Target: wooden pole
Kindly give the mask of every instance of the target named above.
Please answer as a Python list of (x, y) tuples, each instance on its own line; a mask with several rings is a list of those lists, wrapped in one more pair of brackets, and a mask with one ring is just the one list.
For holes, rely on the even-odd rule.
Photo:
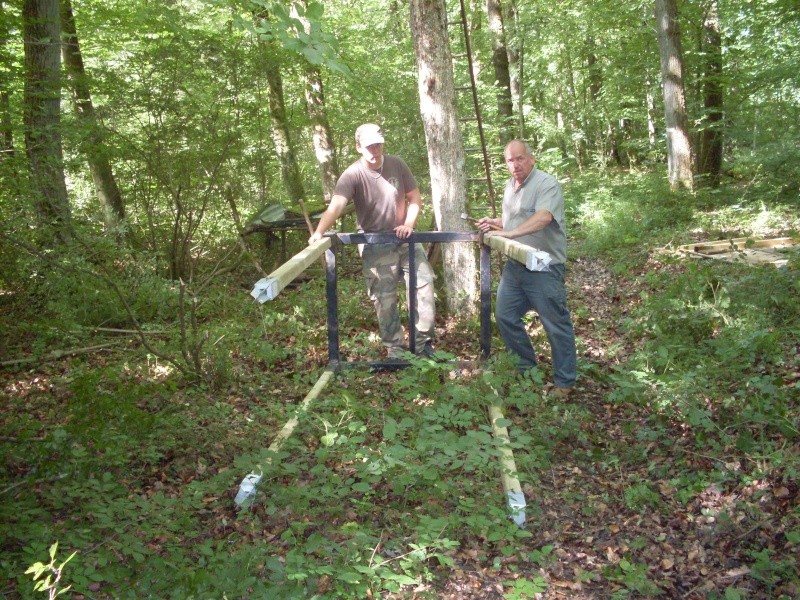
[[(299, 422), (300, 416), (306, 412), (312, 401), (316, 399), (332, 378), (334, 371), (330, 369), (326, 369), (292, 416), (278, 433), (268, 449), (272, 452), (277, 452), (283, 444), (291, 435)], [(264, 464), (258, 464), (257, 469), (246, 476), (240, 484), (239, 491), (234, 501), (238, 506), (243, 507), (251, 504), (256, 492), (256, 486), (260, 483), (265, 468), (272, 464), (272, 460), (268, 457)]]
[(525, 265), (528, 270), (535, 271), (547, 270), (551, 257), (547, 252), (541, 251), (511, 239), (497, 236), (484, 237), (484, 243), (490, 247)]
[(498, 442), (498, 448), (500, 455), (501, 479), (506, 496), (512, 519), (519, 527), (523, 527), (525, 522), (525, 508), (526, 504), (523, 492), (517, 474), (517, 470), (511, 446), (507, 428), (501, 424), (504, 417), (498, 405), (490, 404), (489, 409), (489, 414), (495, 438)]
[(251, 292), (251, 296), (261, 303), (272, 300), (290, 283), (312, 263), (318, 258), (322, 256), (327, 249), (331, 247), (331, 237), (323, 237), (312, 245), (304, 249), (275, 270), (267, 277), (258, 281)]

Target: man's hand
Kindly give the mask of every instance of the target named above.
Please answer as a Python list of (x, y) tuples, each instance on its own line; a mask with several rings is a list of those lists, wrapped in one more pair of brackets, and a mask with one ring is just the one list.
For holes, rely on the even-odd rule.
[(498, 218), (493, 219), (487, 217), (483, 217), (475, 221), (476, 226), (484, 233), (490, 233), (494, 231), (502, 231), (503, 228), (502, 223), (502, 219)]
[(321, 239), (322, 235), (316, 232), (311, 235), (311, 236), (308, 241), (309, 246), (310, 245), (314, 245), (313, 244)]
[(401, 239), (407, 239), (414, 231), (413, 227), (405, 225), (401, 225), (394, 228), (394, 231), (397, 237)]

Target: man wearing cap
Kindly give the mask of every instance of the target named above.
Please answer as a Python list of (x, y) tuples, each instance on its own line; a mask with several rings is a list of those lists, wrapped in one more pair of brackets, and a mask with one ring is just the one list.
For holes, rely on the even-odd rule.
[[(421, 196), (415, 178), (402, 158), (383, 153), (384, 137), (381, 128), (377, 124), (368, 123), (359, 126), (355, 133), (356, 149), (361, 157), (348, 167), (338, 180), (330, 204), (321, 217), (316, 229), (309, 239), (309, 244), (316, 242), (330, 229), (350, 200), (354, 203), (359, 231), (369, 233), (393, 231), (400, 240), (407, 239), (413, 232), (421, 207)], [(398, 287), (400, 278), (404, 276), (408, 290), (409, 250), (412, 245), (407, 243), (369, 244), (358, 247), (362, 257), (362, 271), (366, 281), (368, 294), (376, 309), (381, 339), (390, 358), (398, 358), (406, 348), (398, 307)], [(416, 305), (417, 306), (415, 347), (418, 354), (432, 357), (435, 312), (434, 299), (433, 272), (421, 244), (414, 244), (417, 274)]]

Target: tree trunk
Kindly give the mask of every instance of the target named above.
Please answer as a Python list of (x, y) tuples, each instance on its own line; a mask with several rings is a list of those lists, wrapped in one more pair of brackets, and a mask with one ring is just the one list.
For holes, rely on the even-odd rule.
[(722, 77), (723, 63), (719, 16), (717, 1), (712, 0), (704, 22), (704, 54), (705, 58), (704, 95), (704, 120), (698, 164), (698, 170), (708, 184), (714, 187), (719, 186), (722, 166), (723, 140), (722, 126), (724, 122)]
[(10, 109), (10, 93), (5, 89), (0, 92), (0, 160), (10, 157), (14, 155), (13, 137), (13, 133)]
[(581, 122), (579, 115), (581, 111), (575, 84), (575, 75), (573, 67), (570, 46), (565, 43), (562, 47), (563, 69), (566, 80), (566, 89), (568, 97), (564, 107), (564, 115), (569, 126), (568, 135), (571, 141), (577, 166), (580, 172), (584, 171), (587, 158), (587, 148), (585, 127), (585, 121)]
[(494, 69), (497, 103), (497, 108), (500, 146), (503, 146), (514, 137), (513, 128), (513, 104), (511, 90), (511, 84), (508, 53), (501, 5), (500, 0), (487, 0), (486, 4), (489, 28), (491, 32), (492, 44), (492, 61)]
[(69, 78), (75, 111), (79, 119), (86, 126), (88, 133), (82, 146), (87, 158), (98, 199), (103, 210), (106, 231), (117, 237), (121, 235), (121, 225), (125, 217), (125, 211), (123, 201), (104, 147), (104, 137), (95, 113), (80, 48), (72, 7), (71, 0), (61, 0), (62, 56)]
[[(452, 66), (452, 59), (447, 31), (447, 20), (445, 0), (410, 0), (410, 21), (417, 61), (420, 111), (426, 136), (434, 212), (438, 230), (465, 231), (468, 225), (459, 216), (465, 211), (466, 190), (465, 159), (462, 138), (458, 122)], [(443, 258), (447, 307), (450, 314), (475, 314), (477, 307), (477, 265), (475, 249), (471, 244), (454, 243), (443, 245)]]
[(307, 111), (311, 122), (313, 144), (320, 173), (323, 195), (326, 205), (330, 202), (334, 192), (336, 182), (340, 174), (333, 135), (328, 121), (324, 98), (322, 77), (318, 68), (310, 66), (306, 69), (305, 78), (305, 91)]
[(661, 62), (662, 84), (663, 88), (667, 142), (668, 175), (671, 188), (676, 189), (680, 187), (693, 188), (692, 154), (685, 100), (680, 32), (677, 21), (677, 0), (655, 0), (655, 16)]
[[(516, 110), (517, 117), (515, 138), (526, 139), (523, 103), (523, 78), (524, 56), (524, 36), (519, 35), (518, 18), (518, 12), (515, 0), (509, 0), (504, 7), (504, 24), (506, 32), (506, 37), (509, 68), (509, 82), (512, 104)], [(535, 147), (535, 140), (531, 139), (531, 143)]]
[(2, 0), (0, 0), (0, 160), (14, 155), (12, 120), (11, 116), (9, 82), (11, 69), (11, 59), (7, 53), (8, 31), (6, 24), (6, 17)]
[[(320, 174), (324, 203), (329, 204), (334, 192), (336, 182), (340, 174), (333, 135), (330, 127), (326, 109), (322, 77), (318, 67), (308, 64), (305, 69), (304, 76), (306, 108), (311, 124), (312, 140)], [(311, 24), (305, 16), (300, 15), (293, 9), (291, 13), (301, 20), (304, 26), (306, 33), (310, 33)], [(302, 5), (308, 9), (308, 0), (302, 0)]]
[(25, 76), (24, 105), (25, 140), (35, 194), (35, 202), (41, 223), (62, 241), (67, 242), (71, 237), (71, 217), (65, 180), (60, 127), (60, 21), (58, 0), (23, 0), (23, 27)]
[(268, 90), (272, 137), (281, 167), (281, 173), (283, 181), (291, 202), (299, 206), (305, 195), (293, 145), (291, 139), (289, 124), (286, 114), (281, 75), (279, 67), (269, 55), (267, 59), (266, 75), (268, 86)]

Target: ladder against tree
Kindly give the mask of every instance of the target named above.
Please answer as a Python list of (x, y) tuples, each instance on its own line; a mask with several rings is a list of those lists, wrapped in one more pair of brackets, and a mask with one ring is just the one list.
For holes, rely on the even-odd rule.
[(468, 189), (477, 206), (488, 206), (491, 212), (490, 216), (495, 217), (497, 213), (494, 190), (491, 175), (491, 163), (487, 147), (483, 121), (478, 94), (465, 0), (458, 0), (451, 13), (455, 15), (448, 23), (452, 50), (454, 78), (456, 83), (457, 103), (465, 147), (466, 171), (468, 175)]

